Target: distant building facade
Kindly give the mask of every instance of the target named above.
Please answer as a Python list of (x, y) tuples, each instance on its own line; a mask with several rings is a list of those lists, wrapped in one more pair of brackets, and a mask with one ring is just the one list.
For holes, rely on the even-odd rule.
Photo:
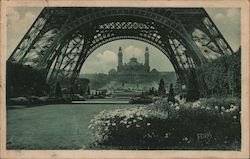
[(122, 49), (123, 48), (119, 47), (118, 54), (118, 59), (117, 72), (115, 69), (111, 69), (108, 74), (109, 78), (112, 80), (116, 80), (123, 83), (144, 83), (148, 82), (157, 81), (161, 78), (162, 78), (168, 74), (168, 72), (164, 73), (165, 72), (160, 72), (155, 69), (152, 69), (150, 72), (149, 55), (149, 51), (148, 47), (145, 48), (144, 59), (144, 65), (143, 63), (139, 63), (135, 57), (130, 58), (130, 61), (127, 63), (123, 63), (123, 56)]

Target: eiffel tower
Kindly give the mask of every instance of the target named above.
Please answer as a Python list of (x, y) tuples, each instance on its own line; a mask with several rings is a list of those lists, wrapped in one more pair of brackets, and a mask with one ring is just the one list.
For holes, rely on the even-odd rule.
[(56, 81), (70, 80), (72, 89), (79, 75), (82, 66), (88, 57), (97, 48), (109, 42), (121, 39), (133, 39), (142, 41), (152, 45), (162, 51), (171, 62), (177, 74), (178, 79), (184, 84), (187, 84), (187, 78), (191, 70), (195, 70), (203, 63), (213, 60), (220, 56), (229, 55), (233, 53), (233, 51), (209, 16), (203, 8), (154, 8), (108, 7), (45, 7), (42, 11), (13, 52), (7, 62), (29, 65), (35, 69), (44, 70), (47, 76), (47, 82), (54, 86)]

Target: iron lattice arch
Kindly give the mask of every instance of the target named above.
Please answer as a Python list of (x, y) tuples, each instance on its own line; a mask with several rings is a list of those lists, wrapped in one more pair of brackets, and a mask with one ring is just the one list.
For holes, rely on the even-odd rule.
[(191, 70), (195, 69), (205, 62), (213, 60), (221, 56), (233, 54), (232, 50), (206, 12), (203, 8), (109, 8), (57, 8), (50, 7), (44, 8), (16, 48), (8, 60), (8, 62), (19, 63), (25, 65), (29, 65), (36, 69), (41, 69), (45, 71), (47, 75), (47, 80), (52, 86), (57, 81), (62, 82), (72, 90), (74, 84), (77, 79), (82, 66), (90, 54), (96, 49), (106, 43), (120, 39), (136, 39), (150, 44), (162, 51), (171, 62), (174, 67), (178, 77), (183, 84), (187, 84), (187, 78)]

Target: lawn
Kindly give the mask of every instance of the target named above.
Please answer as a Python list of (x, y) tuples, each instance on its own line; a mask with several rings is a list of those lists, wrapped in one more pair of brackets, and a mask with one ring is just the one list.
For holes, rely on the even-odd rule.
[(136, 105), (130, 104), (124, 104), (126, 105), (118, 104), (78, 104), (65, 104), (59, 105), (49, 105), (34, 107), (27, 108), (13, 109), (7, 111), (7, 149), (88, 149), (89, 145), (93, 142), (94, 138), (92, 131), (88, 128), (89, 122), (93, 117), (96, 114), (105, 109), (107, 110), (119, 108), (123, 108), (136, 107)]
[[(177, 104), (170, 103), (166, 100), (162, 100), (145, 107), (141, 107), (131, 104), (63, 104), (36, 106), (32, 107), (28, 106), (11, 106), (7, 111), (7, 149), (22, 149), (27, 150), (38, 149), (42, 150), (65, 149), (138, 149), (191, 150), (240, 150), (241, 146), (240, 139), (240, 113), (239, 104), (232, 102), (223, 102), (223, 106), (218, 103), (203, 101), (197, 101), (193, 103)], [(92, 130), (88, 129), (89, 125)], [(121, 110), (118, 109), (125, 108)]]

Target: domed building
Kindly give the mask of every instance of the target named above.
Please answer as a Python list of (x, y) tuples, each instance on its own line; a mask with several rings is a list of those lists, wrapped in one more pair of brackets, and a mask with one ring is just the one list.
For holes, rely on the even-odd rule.
[[(130, 61), (127, 63), (123, 63), (123, 56), (122, 49), (123, 48), (119, 47), (118, 58), (118, 62), (117, 71), (116, 73), (114, 69), (111, 69), (109, 72), (110, 79), (116, 79), (121, 82), (124, 83), (136, 83), (149, 82), (151, 78), (150, 79), (151, 75), (149, 63), (149, 51), (148, 47), (145, 48), (145, 52), (144, 57), (145, 55), (145, 61), (143, 65), (143, 63), (139, 63), (135, 57), (130, 58)], [(159, 72), (154, 69), (154, 74), (155, 76)]]
[[(161, 72), (154, 68), (151, 69), (149, 61), (149, 50), (146, 46), (144, 55), (145, 59), (144, 58), (144, 63), (139, 62), (137, 58), (133, 57), (129, 59), (128, 63), (123, 62), (123, 54), (122, 49), (123, 48), (119, 47), (117, 61), (117, 67), (115, 68), (110, 69), (107, 74), (102, 74), (98, 73), (92, 74), (84, 74), (83, 77), (89, 79), (90, 81), (90, 88), (95, 89), (105, 88), (115, 90), (115, 89), (142, 90), (151, 89), (152, 87), (157, 88), (158, 84), (161, 79), (164, 79), (166, 88), (170, 83), (176, 83), (176, 79), (177, 79), (175, 72)], [(133, 54), (133, 52), (130, 53)]]

